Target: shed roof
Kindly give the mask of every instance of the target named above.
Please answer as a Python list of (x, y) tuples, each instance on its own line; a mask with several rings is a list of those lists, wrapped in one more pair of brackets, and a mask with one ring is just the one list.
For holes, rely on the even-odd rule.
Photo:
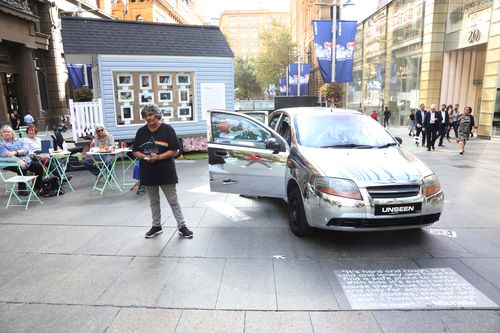
[(204, 26), (169, 24), (116, 20), (93, 19), (77, 17), (62, 17), (62, 36), (65, 54), (111, 54), (144, 55), (185, 56), (218, 57), (234, 57), (232, 52), (220, 29), (216, 26)]

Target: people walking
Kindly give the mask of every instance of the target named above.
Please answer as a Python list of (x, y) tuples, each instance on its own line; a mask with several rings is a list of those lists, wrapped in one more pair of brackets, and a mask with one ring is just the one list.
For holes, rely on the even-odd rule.
[(441, 113), (437, 111), (437, 106), (434, 104), (431, 105), (431, 109), (428, 113), (427, 111), (424, 122), (424, 130), (426, 134), (427, 146), (427, 151), (434, 150), (435, 148), (435, 142), (437, 138), (437, 134), (439, 127), (440, 122), (441, 124)]
[(442, 104), (440, 112), (441, 116), (441, 120), (439, 124), (439, 142), (438, 146), (443, 147), (444, 147), (443, 142), (443, 140), (447, 133), (447, 130), (449, 122), (449, 115), (448, 113), (446, 104)]
[(419, 137), (422, 132), (422, 147), (425, 147), (426, 141), (426, 134), (424, 130), (424, 124), (425, 116), (427, 112), (425, 109), (425, 104), (421, 103), (423, 104), (420, 104), (420, 108), (416, 113), (416, 117), (415, 115), (416, 121), (416, 137)]
[(152, 103), (144, 107), (141, 112), (141, 116), (145, 120), (146, 124), (138, 129), (134, 140), (133, 151), (134, 156), (139, 159), (140, 167), (140, 184), (146, 186), (150, 202), (150, 206), (152, 215), (152, 227), (145, 235), (146, 238), (152, 238), (162, 233), (160, 199), (159, 190), (161, 189), (165, 196), (169, 204), (177, 223), (177, 228), (179, 233), (186, 238), (193, 238), (193, 232), (187, 228), (178, 199), (176, 189), (176, 185), (178, 181), (174, 159), (173, 158), (179, 149), (178, 139), (174, 130), (170, 125), (161, 122), (162, 114), (158, 107)]
[(28, 126), (35, 123), (35, 119), (34, 118), (31, 114), (29, 110), (25, 116), (24, 115), (23, 121), (25, 126)]
[(383, 115), (383, 123), (385, 128), (389, 128), (390, 119), (391, 115), (391, 113), (388, 108), (389, 107), (385, 107), (385, 109)]
[(410, 114), (409, 117), (409, 125), (410, 129), (409, 134), (410, 136), (414, 136), (415, 134), (415, 127), (416, 123), (415, 116), (415, 111), (416, 110), (412, 109)]
[(471, 117), (470, 115), (472, 111), (471, 107), (465, 107), (464, 112), (463, 114), (459, 116), (458, 121), (458, 138), (457, 140), (459, 144), (459, 154), (464, 154), (464, 151), (465, 145), (469, 137), (471, 129)]

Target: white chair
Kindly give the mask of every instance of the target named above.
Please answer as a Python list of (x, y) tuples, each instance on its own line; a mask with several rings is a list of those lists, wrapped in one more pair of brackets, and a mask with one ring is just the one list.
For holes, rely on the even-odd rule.
[[(32, 176), (16, 175), (8, 178), (6, 172), (10, 170), (4, 170), (4, 168), (11, 167), (17, 168), (21, 174), (21, 167), (19, 163), (19, 159), (12, 157), (0, 157), (0, 178), (5, 184), (6, 188), (6, 192), (8, 195), (8, 200), (5, 208), (8, 208), (10, 206), (24, 206), (27, 211), (30, 201), (37, 201), (42, 204), (42, 202), (39, 198), (34, 189), (34, 183), (37, 176)], [(20, 183), (24, 183), (26, 187), (26, 191), (28, 192), (28, 197), (25, 199), (21, 199), (19, 195), (19, 191), (16, 185)], [(16, 204), (10, 204), (13, 197), (19, 202)]]

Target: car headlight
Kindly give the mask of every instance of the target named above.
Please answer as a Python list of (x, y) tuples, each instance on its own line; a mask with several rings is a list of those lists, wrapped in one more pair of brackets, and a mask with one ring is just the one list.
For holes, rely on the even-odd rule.
[(315, 180), (315, 189), (320, 192), (332, 195), (354, 199), (362, 200), (361, 194), (357, 186), (353, 181), (345, 179), (325, 177), (317, 177)]
[(423, 179), (423, 194), (427, 197), (431, 196), (437, 193), (442, 190), (441, 189), (440, 182), (435, 174), (431, 174), (433, 175), (428, 176)]

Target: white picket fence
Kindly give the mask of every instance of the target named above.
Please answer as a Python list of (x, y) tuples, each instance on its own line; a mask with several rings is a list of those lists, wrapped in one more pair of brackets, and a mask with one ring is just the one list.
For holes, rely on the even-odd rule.
[(86, 102), (75, 102), (71, 99), (69, 100), (70, 114), (70, 120), (72, 127), (72, 134), (74, 142), (77, 142), (79, 138), (83, 137), (89, 133), (95, 133), (95, 128), (97, 124), (103, 124), (103, 110), (101, 97), (96, 100), (98, 101)]

